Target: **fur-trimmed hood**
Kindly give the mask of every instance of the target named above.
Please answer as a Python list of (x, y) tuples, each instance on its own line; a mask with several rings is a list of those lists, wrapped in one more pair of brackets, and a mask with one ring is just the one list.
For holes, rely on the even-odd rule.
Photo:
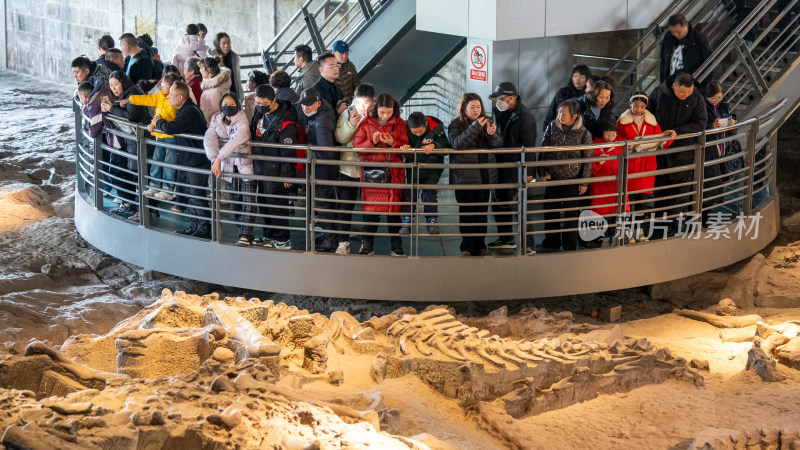
[(214, 77), (208, 78), (203, 80), (201, 84), (201, 89), (205, 91), (206, 90), (220, 87), (226, 91), (230, 90), (231, 84), (232, 84), (231, 77), (231, 70), (225, 67), (220, 67), (220, 73)]
[[(622, 113), (619, 119), (619, 123), (622, 125), (626, 125), (630, 124), (634, 121), (633, 116), (629, 109)], [(657, 121), (654, 115), (649, 111), (645, 110), (644, 118), (644, 122), (652, 126), (657, 126)]]
[[(583, 125), (583, 117), (579, 114), (578, 114), (575, 121), (571, 127), (568, 131), (572, 130), (576, 130), (582, 127)], [(561, 130), (564, 131), (563, 128), (563, 124), (556, 118), (554, 121), (555, 125)]]

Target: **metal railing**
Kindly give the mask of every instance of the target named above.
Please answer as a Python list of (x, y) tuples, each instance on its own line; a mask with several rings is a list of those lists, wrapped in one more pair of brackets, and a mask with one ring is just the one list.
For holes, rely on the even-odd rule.
[[(301, 44), (309, 45), (316, 56), (326, 53), (333, 42), (340, 39), (350, 43), (363, 29), (369, 22), (390, 0), (307, 0), (290, 19), (261, 53), (249, 53), (239, 55), (243, 62), (241, 73), (246, 74), (251, 69), (264, 69), (269, 73), (283, 69), (293, 76), (298, 69), (294, 64), (294, 48)], [(246, 83), (246, 78), (241, 81)]]
[[(189, 153), (203, 153), (202, 149), (178, 146), (149, 138), (144, 127), (108, 115), (117, 126), (92, 139), (84, 127), (85, 119), (76, 103), (76, 159), (79, 194), (94, 208), (108, 212), (116, 207), (112, 199), (139, 209), (135, 225), (170, 233), (186, 227), (187, 219), (206, 225), (209, 235), (186, 237), (234, 245), (243, 227), (253, 226), (255, 236), (281, 229), (290, 231), (293, 251), (312, 251), (321, 237), (358, 241), (365, 236), (399, 238), (395, 229), (389, 232), (367, 231), (359, 227), (385, 225), (379, 220), (366, 220), (363, 208), (369, 205), (390, 205), (403, 210), (365, 214), (387, 217), (388, 226), (400, 225), (388, 218), (409, 216), (409, 234), (402, 239), (410, 257), (431, 256), (424, 243), (473, 236), (514, 238), (519, 244), (512, 254), (524, 257), (526, 247), (538, 243), (544, 234), (579, 232), (576, 215), (581, 211), (602, 206), (613, 208), (613, 213), (602, 214), (618, 238), (606, 240), (605, 247), (625, 246), (629, 210), (661, 220), (673, 221), (684, 215), (735, 214), (749, 215), (765, 204), (770, 192), (775, 193), (776, 134), (757, 142), (759, 126), (772, 120), (773, 113), (785, 105), (785, 99), (764, 115), (722, 128), (677, 137), (670, 148), (644, 152), (641, 145), (664, 143), (666, 139), (627, 141), (572, 147), (544, 147), (484, 150), (434, 150), (434, 154), (449, 155), (451, 162), (422, 162), (422, 150), (366, 149), (269, 144), (251, 141), (250, 146), (305, 151), (305, 157), (269, 156), (246, 154), (237, 156), (280, 164), (306, 164), (297, 177), (279, 177), (223, 172), (222, 178), (253, 180), (260, 183), (292, 183), (292, 189), (243, 193), (227, 187), (205, 167), (187, 167), (152, 159), (154, 145)], [(325, 167), (335, 166), (333, 172), (347, 165), (355, 167), (393, 167), (417, 175), (398, 182), (376, 184), (323, 176)], [(526, 184), (526, 175), (547, 173), (548, 167), (606, 162), (614, 158), (620, 169), (615, 176), (561, 180), (543, 178)], [(425, 182), (424, 171), (473, 169), (514, 173), (500, 182), (489, 184), (445, 184)], [(417, 197), (402, 201), (346, 200), (336, 193), (347, 187), (394, 189), (416, 193)], [(549, 196), (546, 191), (563, 186), (590, 185), (601, 182), (617, 182), (614, 193)], [(631, 163), (639, 158), (667, 158), (680, 153), (686, 163), (641, 173), (629, 170)], [(644, 200), (633, 200), (629, 197), (648, 190), (628, 190), (629, 180), (655, 176), (655, 203), (643, 209)], [(362, 154), (401, 155), (403, 162), (341, 161), (339, 154), (348, 150)], [(150, 184), (172, 183), (178, 188), (173, 199), (155, 199), (144, 194)], [(500, 162), (481, 164), (459, 163), (459, 157), (472, 154), (497, 157)], [(470, 204), (453, 200), (456, 191), (486, 192), (485, 196)], [(718, 146), (737, 141), (742, 151), (722, 157), (715, 157)], [(610, 157), (589, 155), (590, 150), (622, 146), (620, 154)], [(735, 171), (714, 170), (727, 162), (739, 159), (744, 163)], [(418, 195), (421, 190), (436, 191), (438, 202), (423, 202)], [(543, 155), (562, 155), (568, 151), (582, 151), (581, 157), (552, 160)], [(429, 233), (427, 217), (439, 217), (440, 234)], [(150, 172), (156, 167), (176, 170), (175, 180)], [(124, 146), (108, 145), (103, 139), (104, 133), (123, 140)], [(502, 190), (512, 194), (500, 201), (487, 195)], [(199, 174), (206, 183), (188, 182), (186, 174)], [(545, 197), (531, 196), (537, 186), (545, 188)], [(461, 253), (444, 251), (433, 256), (455, 256)], [(602, 205), (586, 205), (593, 199), (603, 199)], [(182, 136), (202, 141), (203, 136)], [(257, 212), (243, 212), (243, 205)], [(438, 206), (438, 212), (430, 212), (430, 206)], [(504, 224), (506, 231), (493, 228)], [(132, 217), (119, 217), (126, 222)]]

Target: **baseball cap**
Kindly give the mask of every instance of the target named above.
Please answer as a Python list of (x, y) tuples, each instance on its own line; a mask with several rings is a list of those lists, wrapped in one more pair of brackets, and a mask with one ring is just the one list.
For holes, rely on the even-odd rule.
[(341, 40), (338, 40), (333, 43), (332, 50), (341, 53), (346, 53), (350, 52), (348, 44), (345, 41)]
[(493, 93), (489, 95), (489, 99), (494, 99), (506, 96), (518, 96), (517, 90), (514, 84), (510, 82), (503, 82), (497, 85)]
[(304, 106), (310, 106), (321, 99), (319, 91), (315, 88), (311, 87), (303, 90), (300, 96), (300, 99), (298, 103)]

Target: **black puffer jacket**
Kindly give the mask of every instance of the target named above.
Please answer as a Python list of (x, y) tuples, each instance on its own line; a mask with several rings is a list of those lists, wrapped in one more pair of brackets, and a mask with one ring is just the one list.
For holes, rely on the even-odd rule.
[[(678, 135), (700, 132), (706, 128), (707, 120), (706, 102), (696, 85), (691, 95), (684, 100), (676, 98), (672, 86), (676, 75), (672, 75), (651, 94), (647, 107), (654, 115), (663, 130), (674, 130)], [(658, 156), (658, 165), (659, 169), (679, 166), (693, 163), (694, 159), (692, 151)], [(689, 145), (698, 141), (694, 138), (677, 141), (672, 147)]]
[[(498, 125), (498, 129), (502, 134), (504, 142), (502, 147), (509, 148), (523, 147), (530, 148), (537, 146), (537, 128), (536, 119), (530, 111), (522, 102), (518, 97), (515, 109), (500, 112), (495, 106), (493, 109), (495, 120)], [(505, 168), (500, 170), (500, 183), (512, 183), (518, 181), (518, 170), (514, 168)], [(498, 154), (496, 158), (498, 162), (519, 162), (519, 155), (513, 154)], [(535, 159), (535, 153), (528, 153), (525, 160), (530, 160)]]
[[(579, 114), (572, 126), (565, 130), (562, 124), (557, 119), (551, 122), (545, 132), (542, 145), (557, 147), (587, 145), (592, 144), (592, 137), (588, 130), (583, 126), (582, 118)], [(586, 162), (552, 166), (539, 167), (540, 178), (550, 174), (551, 180), (566, 180), (591, 177), (592, 162)], [(589, 148), (582, 150), (575, 150), (544, 152), (539, 155), (539, 161), (549, 161), (588, 158), (593, 157), (593, 150)], [(581, 185), (588, 186), (588, 182)]]
[[(147, 107), (136, 105), (129, 103), (124, 107), (119, 106), (119, 103), (114, 102), (110, 110), (110, 114), (120, 117), (132, 122), (144, 125), (150, 124), (151, 116)], [(144, 93), (139, 85), (133, 85), (122, 94), (117, 100), (129, 99), (131, 95), (144, 95)]]
[(184, 134), (199, 136), (201, 139), (194, 139), (186, 137), (175, 136), (175, 144), (181, 146), (197, 149), (199, 151), (177, 150), (177, 164), (182, 166), (204, 168), (210, 168), (210, 162), (206, 155), (204, 150), (203, 137), (207, 128), (204, 116), (201, 110), (191, 101), (187, 100), (181, 108), (177, 110), (176, 117), (171, 121), (159, 120), (156, 124), (156, 130), (162, 133), (171, 135)]
[(580, 90), (575, 88), (571, 80), (568, 85), (558, 90), (553, 99), (548, 110), (543, 127), (544, 131), (552, 121), (556, 119), (558, 112), (558, 106), (564, 101), (582, 96), (585, 94), (585, 88)]
[[(469, 123), (457, 117), (448, 127), (448, 137), (451, 147), (455, 150), (466, 150), (499, 148), (503, 147), (503, 138), (499, 128), (491, 137), (487, 134), (485, 126), (481, 126), (477, 120)], [(450, 184), (493, 184), (498, 182), (497, 170), (493, 168), (474, 169), (450, 169)], [(496, 163), (495, 155), (490, 153), (474, 153), (466, 154), (457, 152), (450, 153), (450, 162), (454, 164), (492, 164)]]
[[(256, 111), (254, 118), (254, 127), (250, 130), (254, 141), (292, 145), (297, 143), (297, 135), (298, 119), (296, 109), (291, 103), (278, 100), (278, 108), (271, 114), (261, 114)], [(254, 173), (258, 175), (290, 178), (295, 176), (295, 163), (287, 162), (269, 161), (254, 159)], [(296, 157), (298, 151), (294, 149), (269, 147), (252, 146), (252, 154), (276, 157)], [(280, 191), (283, 187), (283, 183), (273, 182), (267, 182), (267, 187), (270, 193)], [(292, 123), (282, 126), (287, 121)]]
[[(309, 117), (304, 114), (299, 118), (301, 125), (305, 128), (307, 133), (308, 145), (315, 146), (324, 146), (329, 147), (334, 146), (334, 134), (336, 126), (336, 120), (333, 108), (326, 100), (322, 100), (321, 105), (318, 110), (313, 116)], [(334, 165), (325, 165), (321, 164), (316, 166), (316, 179), (334, 180), (338, 178), (338, 173), (339, 167)], [(339, 160), (340, 156), (339, 152), (329, 151), (312, 150), (313, 159)]]
[[(450, 145), (444, 130), (443, 122), (436, 117), (426, 116), (427, 122), (427, 127), (425, 132), (420, 136), (416, 136), (409, 128), (407, 134), (409, 141), (410, 148), (420, 148), (424, 145), (430, 143), (434, 144), (434, 149), (440, 149), (449, 148)], [(423, 152), (420, 152), (415, 155), (403, 155), (404, 162), (413, 162), (415, 157), (418, 164), (442, 164), (444, 161), (444, 153), (434, 153), (427, 155)], [(427, 169), (420, 169), (420, 179), (423, 184), (436, 184), (441, 176), (443, 169), (425, 168)]]
[(583, 126), (589, 131), (593, 138), (602, 137), (602, 129), (601, 125), (604, 121), (609, 120), (616, 122), (617, 117), (613, 110), (615, 105), (613, 100), (609, 101), (604, 108), (601, 109), (599, 118), (595, 116), (591, 109), (591, 104), (584, 93), (584, 95), (576, 99), (580, 106), (580, 112), (583, 119)]
[(679, 45), (684, 45), (682, 52), (684, 67), (682, 71), (693, 74), (711, 54), (711, 50), (708, 40), (704, 34), (694, 29), (690, 23), (687, 36), (683, 40), (678, 40), (669, 32), (665, 32), (660, 51), (661, 60), (660, 67), (660, 81), (665, 81), (670, 75), (671, 58), (675, 48)]

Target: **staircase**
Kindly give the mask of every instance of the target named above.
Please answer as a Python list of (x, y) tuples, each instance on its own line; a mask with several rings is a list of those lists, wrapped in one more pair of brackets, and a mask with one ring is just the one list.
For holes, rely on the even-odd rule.
[(249, 69), (266, 69), (268, 73), (282, 68), (293, 76), (298, 69), (294, 66), (294, 47), (301, 44), (309, 45), (317, 56), (327, 52), (335, 41), (340, 39), (346, 41), (351, 49), (350, 58), (356, 67), (363, 82), (372, 84), (378, 92), (389, 92), (402, 102), (408, 99), (419, 89), (466, 44), (466, 38), (416, 30), (416, 0), (307, 0), (261, 54), (242, 54), (242, 73), (246, 74)]

